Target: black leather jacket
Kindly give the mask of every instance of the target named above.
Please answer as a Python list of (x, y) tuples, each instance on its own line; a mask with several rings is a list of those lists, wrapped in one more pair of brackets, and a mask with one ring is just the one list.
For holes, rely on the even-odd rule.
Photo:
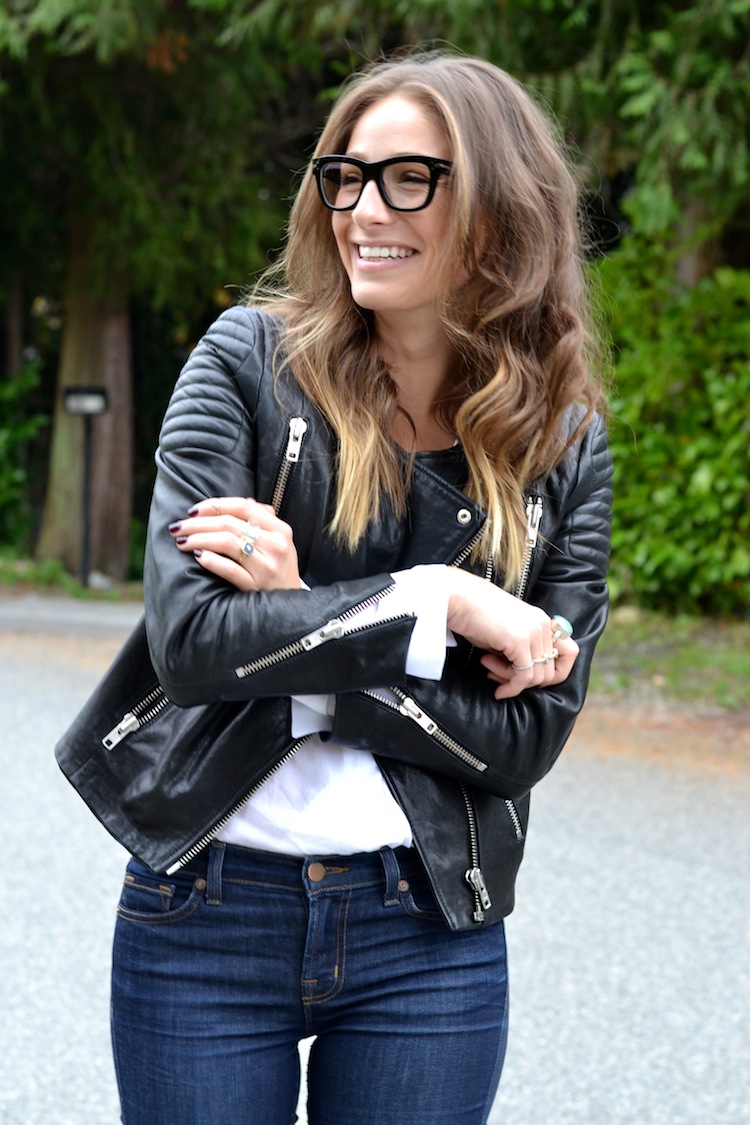
[[(456, 930), (495, 922), (512, 910), (514, 880), (523, 852), (531, 787), (550, 769), (567, 739), (584, 700), (592, 652), (606, 620), (611, 468), (604, 426), (598, 418), (578, 446), (529, 498), (528, 566), (519, 592), (552, 615), (561, 612), (573, 622), (581, 652), (569, 680), (553, 688), (527, 690), (511, 701), (495, 701), (476, 653), (463, 639), (450, 651), (439, 683), (405, 675), (405, 660), (414, 617), (402, 616), (362, 628), (347, 623), (352, 610), (391, 587), (390, 572), (426, 562), (464, 564), (485, 517), (480, 508), (430, 467), (429, 458), (417, 458), (406, 520), (386, 514), (354, 554), (339, 548), (325, 530), (332, 512), (335, 445), (328, 426), (290, 378), (274, 389), (272, 362), (278, 325), (268, 315), (237, 307), (222, 315), (194, 350), (177, 383), (161, 432), (146, 561), (146, 624), (152, 660), (165, 694), (181, 708), (218, 701), (241, 701), (241, 733), (230, 751), (208, 749), (190, 777), (166, 761), (158, 775), (138, 780), (140, 797), (152, 811), (150, 832), (169, 836), (169, 852), (191, 856), (296, 745), (290, 733), (290, 694), (335, 692), (337, 701), (332, 739), (373, 752), (392, 792), (411, 823), (414, 840), (447, 923)], [(292, 527), (302, 575), (312, 589), (245, 594), (235, 590), (177, 551), (166, 528), (202, 497), (247, 495), (271, 504)], [(393, 688), (401, 705), (377, 698), (381, 685)]]

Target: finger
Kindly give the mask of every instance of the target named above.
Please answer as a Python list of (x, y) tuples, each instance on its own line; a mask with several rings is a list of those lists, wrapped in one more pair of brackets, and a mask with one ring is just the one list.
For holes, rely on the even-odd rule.
[(559, 655), (555, 662), (554, 676), (552, 677), (551, 682), (557, 684), (565, 681), (571, 673), (579, 653), (579, 647), (576, 642), (569, 639), (564, 642), (558, 641)]
[[(243, 542), (240, 537), (231, 531), (215, 530), (217, 531), (203, 531), (176, 537), (174, 541), (179, 550), (187, 554), (199, 550), (223, 556), (232, 563), (237, 565), (244, 564), (248, 558), (247, 554), (243, 552)], [(259, 548), (257, 542), (253, 544), (253, 551)]]
[(251, 497), (224, 496), (208, 498), (199, 502), (190, 509), (187, 514), (187, 519), (200, 518), (208, 518), (229, 517), (245, 522), (249, 520), (264, 526), (269, 526), (278, 519), (272, 507), (257, 501)]
[(196, 560), (202, 568), (229, 582), (238, 589), (246, 592), (256, 590), (257, 586), (251, 573), (238, 563), (234, 563), (225, 556), (211, 551), (198, 549), (194, 553)]
[[(503, 681), (498, 677), (499, 686), (494, 693), (495, 700), (513, 698), (529, 687), (548, 687), (565, 681), (569, 676), (579, 652), (579, 647), (575, 641), (567, 639), (558, 641), (554, 650), (557, 654), (554, 659), (534, 663), (531, 669), (514, 670), (511, 665), (512, 677)], [(544, 658), (537, 658), (538, 662)]]
[[(182, 541), (197, 534), (212, 533), (221, 531), (230, 532), (241, 540), (249, 531), (252, 539), (259, 532), (272, 534), (277, 537), (277, 550), (282, 551), (288, 550), (293, 541), (293, 534), (290, 525), (279, 519), (268, 505), (259, 505), (254, 501), (243, 502), (244, 508), (239, 515), (228, 511), (218, 511), (213, 507), (209, 507), (208, 511), (198, 511), (196, 515), (174, 522), (168, 529), (171, 536)], [(189, 549), (197, 545), (193, 543), (188, 545)]]

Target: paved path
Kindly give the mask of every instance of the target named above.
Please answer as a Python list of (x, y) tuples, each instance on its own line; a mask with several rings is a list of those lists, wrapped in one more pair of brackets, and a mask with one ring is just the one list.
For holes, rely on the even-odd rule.
[[(640, 719), (594, 705), (587, 710), (563, 759), (536, 792), (527, 855), (519, 882), (518, 908), (508, 923), (512, 991), (510, 1048), (491, 1125), (748, 1125), (748, 999), (750, 995), (748, 872), (750, 868), (750, 749), (746, 730), (665, 716)], [(108, 968), (112, 923), (125, 854), (100, 827), (56, 769), (51, 747), (94, 685), (139, 613), (137, 606), (24, 598), (0, 600), (0, 706), (3, 772), (0, 806), (4, 874), (0, 928), (0, 1125), (116, 1125), (118, 1114), (108, 1038)]]

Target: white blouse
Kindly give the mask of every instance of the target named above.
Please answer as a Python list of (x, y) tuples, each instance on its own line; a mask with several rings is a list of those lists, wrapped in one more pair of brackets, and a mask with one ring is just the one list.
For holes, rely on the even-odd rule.
[[(238, 845), (295, 856), (352, 854), (381, 848), (413, 845), (409, 822), (390, 791), (371, 753), (324, 741), (319, 735), (332, 729), (336, 695), (292, 696), (292, 737), (311, 736), (284, 765), (275, 771), (217, 835), (217, 839)], [(447, 584), (440, 579), (441, 566), (424, 565), (392, 574), (396, 588), (356, 618), (361, 624), (404, 612), (416, 616), (406, 661), (406, 674), (439, 681), (442, 674), (447, 648), (456, 642), (447, 628)]]

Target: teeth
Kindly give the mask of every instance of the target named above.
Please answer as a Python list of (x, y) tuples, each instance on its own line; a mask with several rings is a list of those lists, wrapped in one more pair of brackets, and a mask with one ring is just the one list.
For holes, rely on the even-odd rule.
[(413, 255), (414, 251), (399, 247), (373, 246), (359, 246), (359, 253), (361, 258), (405, 258)]

